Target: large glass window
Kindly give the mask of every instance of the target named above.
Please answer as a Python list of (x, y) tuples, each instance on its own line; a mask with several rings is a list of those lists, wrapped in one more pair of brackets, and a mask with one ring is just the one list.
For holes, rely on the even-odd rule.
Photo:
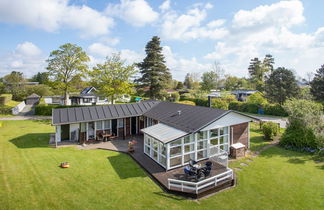
[(187, 153), (194, 151), (194, 144), (186, 144), (188, 145), (184, 145), (184, 152)]
[(182, 164), (182, 156), (178, 156), (178, 157), (171, 158), (170, 161), (170, 167), (173, 167), (178, 166)]
[(102, 121), (97, 121), (96, 124), (96, 130), (102, 130), (103, 129), (102, 125)]
[(193, 152), (194, 153), (185, 154), (184, 157), (184, 163), (186, 163), (190, 161), (190, 160), (194, 160), (195, 158), (195, 153)]
[(197, 144), (197, 150), (199, 150), (207, 148), (207, 140), (202, 140), (204, 141), (199, 141)]
[(182, 153), (181, 149), (182, 147), (180, 146), (182, 145), (170, 148), (170, 156), (173, 157), (179, 155), (183, 154)]
[(194, 140), (194, 139), (192, 134), (185, 136), (184, 139), (184, 144), (190, 143), (195, 141)]
[(202, 131), (198, 133), (198, 140), (207, 139), (207, 131)]
[(170, 146), (173, 147), (171, 146), (180, 145), (182, 144), (182, 138), (180, 138), (176, 140), (171, 142)]
[(104, 123), (104, 129), (110, 129), (111, 125), (110, 127), (111, 121), (109, 120), (105, 120)]
[(165, 145), (159, 141), (147, 135), (144, 135), (144, 152), (153, 159), (157, 162), (166, 167), (166, 145)]
[(123, 128), (124, 126), (124, 120), (122, 119), (118, 119), (118, 126), (119, 128)]
[(214, 130), (210, 130), (210, 138), (213, 138), (218, 137), (218, 129), (212, 129)]

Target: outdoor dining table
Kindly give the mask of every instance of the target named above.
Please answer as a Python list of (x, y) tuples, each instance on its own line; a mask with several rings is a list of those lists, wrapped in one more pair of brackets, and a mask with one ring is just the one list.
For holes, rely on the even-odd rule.
[(102, 135), (104, 140), (105, 141), (106, 141), (111, 137), (113, 136), (110, 134), (104, 134)]

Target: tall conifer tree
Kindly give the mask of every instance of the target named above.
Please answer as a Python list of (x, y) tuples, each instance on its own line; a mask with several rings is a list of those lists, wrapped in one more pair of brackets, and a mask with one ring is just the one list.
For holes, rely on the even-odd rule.
[(142, 75), (137, 81), (143, 87), (150, 87), (146, 95), (153, 99), (161, 98), (160, 92), (167, 87), (168, 83), (172, 78), (171, 74), (165, 63), (164, 55), (162, 53), (162, 48), (160, 45), (160, 37), (154, 36), (151, 41), (148, 42), (145, 49), (146, 53), (146, 57), (144, 58), (143, 62), (136, 64), (139, 68)]

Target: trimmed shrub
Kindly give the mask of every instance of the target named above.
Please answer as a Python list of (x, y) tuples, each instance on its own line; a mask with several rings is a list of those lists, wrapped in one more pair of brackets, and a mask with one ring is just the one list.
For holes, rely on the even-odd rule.
[(246, 112), (253, 113), (257, 114), (258, 113), (259, 105), (258, 104), (250, 103), (246, 103)]
[(278, 104), (268, 104), (264, 106), (264, 114), (268, 115), (283, 116), (288, 116), (288, 114), (282, 106)]
[(278, 124), (268, 121), (270, 122), (266, 122), (262, 124), (262, 131), (264, 135), (264, 138), (267, 140), (273, 140), (275, 136), (277, 136), (279, 132), (279, 128)]
[(179, 101), (176, 103), (184, 104), (191, 105), (195, 106), (196, 105), (195, 102), (186, 100), (187, 101)]
[(0, 95), (0, 105), (5, 105), (10, 101), (12, 100), (12, 95), (10, 94), (4, 94)]
[(230, 102), (229, 105), (229, 109), (232, 110), (240, 111), (241, 109), (241, 105), (242, 107), (243, 102), (237, 101), (232, 101), (234, 102)]
[(214, 108), (228, 110), (229, 104), (226, 100), (223, 100), (219, 98), (215, 98), (213, 99), (212, 100), (212, 107)]
[(7, 115), (13, 114), (12, 113), (12, 107), (8, 106), (0, 106), (0, 114)]
[(203, 106), (208, 107), (209, 105), (208, 100), (206, 99), (192, 98), (182, 97), (181, 101), (190, 101), (194, 102), (197, 106)]

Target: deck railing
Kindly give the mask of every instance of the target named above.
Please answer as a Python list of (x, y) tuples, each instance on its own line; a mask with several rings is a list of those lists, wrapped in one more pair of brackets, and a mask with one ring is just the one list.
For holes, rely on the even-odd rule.
[(194, 191), (197, 195), (199, 191), (199, 190), (211, 186), (217, 186), (219, 182), (220, 182), (229, 178), (233, 179), (233, 173), (232, 169), (228, 168), (227, 171), (217, 175), (203, 180), (198, 182), (194, 182), (181, 180), (175, 179), (168, 179), (168, 188), (171, 189), (172, 187), (175, 188), (180, 189), (183, 193), (184, 191), (185, 190), (189, 190)]

